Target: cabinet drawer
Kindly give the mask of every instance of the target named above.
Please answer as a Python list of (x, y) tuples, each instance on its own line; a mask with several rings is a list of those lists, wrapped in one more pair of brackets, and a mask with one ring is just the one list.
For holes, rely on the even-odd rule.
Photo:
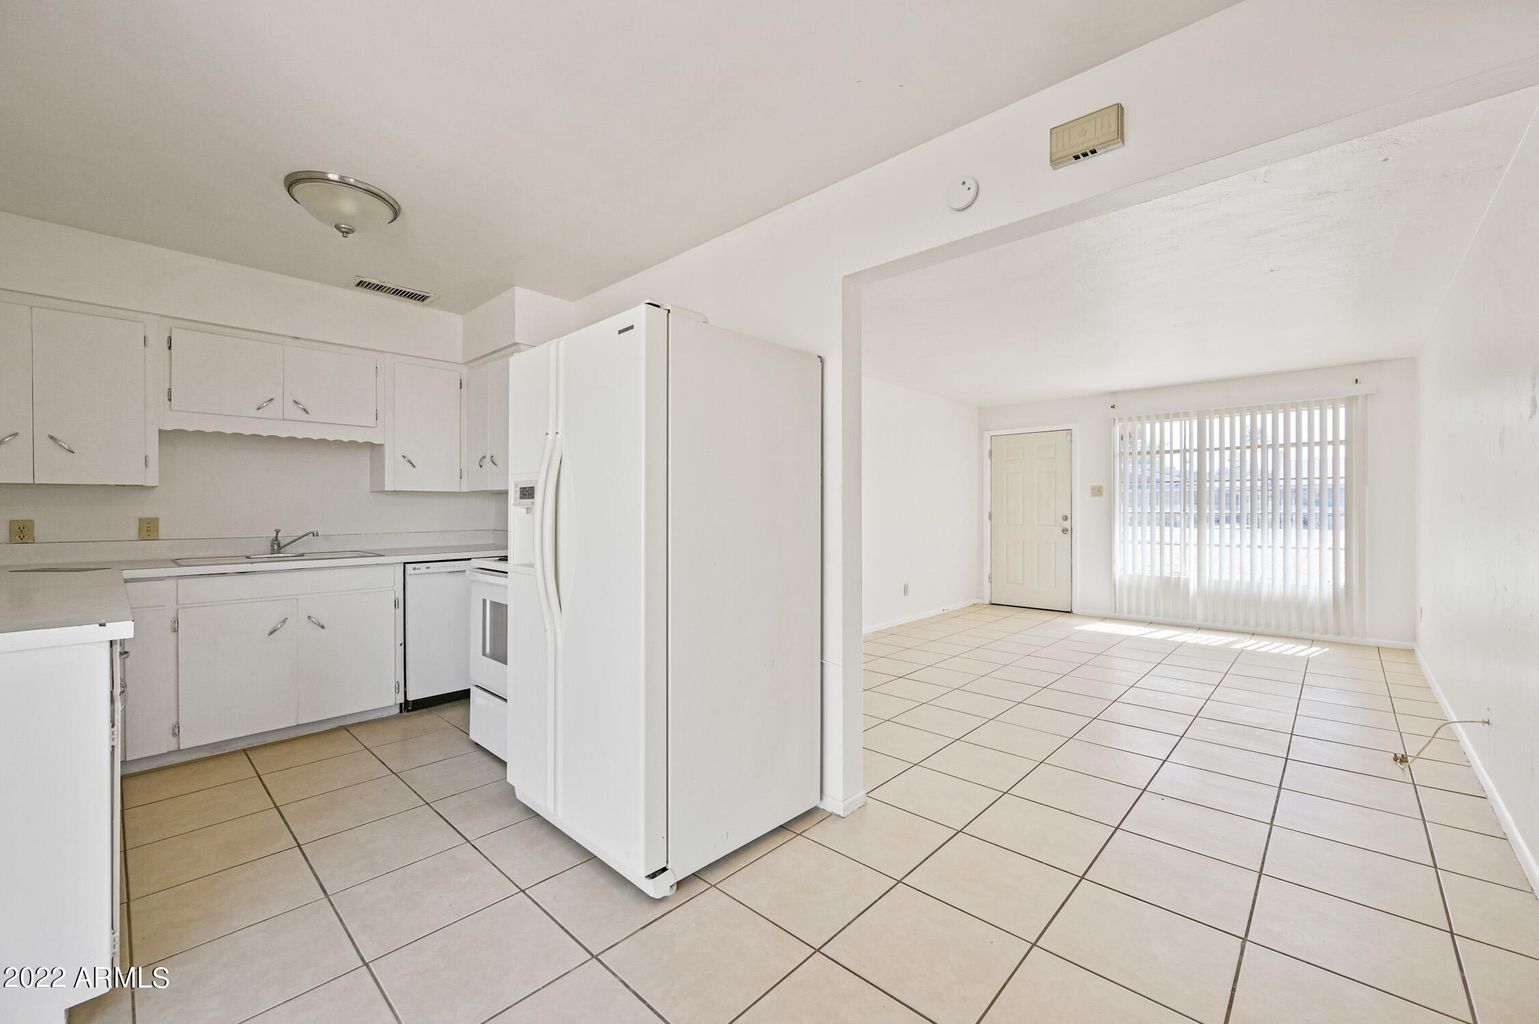
[(400, 568), (395, 565), (374, 565), (344, 568), (316, 569), (299, 568), (190, 578), (177, 581), (177, 594), (180, 605), (261, 599), (356, 590), (394, 589)]
[(126, 591), (130, 607), (136, 609), (173, 605), (176, 600), (176, 580), (164, 579), (126, 583)]
[(470, 691), (469, 733), (472, 741), (506, 762), (508, 738), (506, 701), (478, 687), (472, 687)]

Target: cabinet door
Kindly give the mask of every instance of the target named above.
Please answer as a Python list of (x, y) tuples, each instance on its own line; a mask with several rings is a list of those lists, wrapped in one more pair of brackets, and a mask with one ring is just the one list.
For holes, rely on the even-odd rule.
[(458, 370), (399, 362), (394, 369), (393, 420), (391, 430), (394, 451), (386, 456), (394, 461), (393, 489), (408, 490), (459, 491), (461, 485), (460, 468), (460, 418), (461, 376)]
[(507, 490), (509, 482), (508, 470), (510, 457), (509, 444), (510, 425), (509, 416), (509, 360), (501, 359), (487, 366), (487, 379), (486, 410), (488, 466), (483, 479), (483, 488), (489, 490)]
[(396, 704), (394, 591), (379, 590), (300, 597), (298, 604), (298, 643), (296, 675), (298, 722), (305, 723)]
[(490, 364), (470, 368), (466, 377), (466, 439), (464, 452), (465, 466), (465, 489), (471, 491), (486, 490), (489, 473), (489, 423), (491, 379)]
[(509, 360), (508, 411), (510, 421), (508, 459), (504, 460), (511, 480), (532, 480), (538, 475), (550, 426), (551, 368), (560, 344), (554, 342), (515, 355)]
[(181, 744), (184, 748), (296, 725), (295, 656), (298, 635), (297, 604), (294, 598), (187, 607), (179, 609), (178, 667)]
[(169, 357), (170, 408), (177, 411), (272, 419), (283, 419), (283, 390), (284, 350), (281, 344), (173, 327)]
[(134, 636), (123, 644), (130, 655), (124, 665), (126, 689), (123, 755), (127, 761), (178, 749), (178, 739), (173, 734), (178, 712), (176, 634), (171, 631), (176, 609), (167, 606), (133, 609)]
[(0, 302), (0, 483), (32, 483), (33, 475), (32, 387), (32, 339), (30, 307)]
[(283, 417), (288, 420), (373, 427), (377, 422), (377, 359), (371, 356), (293, 346), (288, 346), (285, 352)]
[(143, 324), (128, 320), (47, 309), (32, 309), (33, 373), (34, 470), (36, 483), (107, 484), (144, 484), (146, 477), (146, 447), (144, 371), (146, 352)]

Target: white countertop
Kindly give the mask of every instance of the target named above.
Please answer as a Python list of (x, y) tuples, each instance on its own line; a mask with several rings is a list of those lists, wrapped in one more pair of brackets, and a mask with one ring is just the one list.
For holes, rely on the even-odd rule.
[(36, 649), (127, 638), (133, 635), (132, 617), (121, 572), (110, 568), (83, 572), (0, 572), (0, 652)]
[[(174, 559), (108, 560), (52, 566), (16, 566), (0, 568), (0, 652), (43, 648), (132, 637), (134, 629), (124, 581), (191, 576), (280, 571), (472, 558), (503, 555), (504, 547), (484, 545), (443, 545), (370, 549), (370, 554), (345, 557), (258, 561), (247, 560), (243, 553), (231, 554), (228, 562), (193, 566), (177, 565)], [(77, 571), (34, 571), (38, 569), (64, 569)]]

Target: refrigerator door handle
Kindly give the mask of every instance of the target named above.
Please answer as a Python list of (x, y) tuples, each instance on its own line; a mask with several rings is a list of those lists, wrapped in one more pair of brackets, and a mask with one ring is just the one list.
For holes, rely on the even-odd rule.
[(554, 436), (554, 443), (551, 460), (547, 473), (545, 508), (542, 518), (542, 541), (546, 549), (543, 558), (544, 585), (554, 621), (558, 630), (562, 613), (562, 606), (557, 568), (558, 516), (559, 483), (564, 466), (564, 450), (559, 433)]
[(535, 500), (532, 507), (534, 540), (533, 557), (535, 588), (545, 626), (549, 630), (553, 628), (548, 596), (546, 590), (544, 533), (546, 516), (545, 499), (549, 471), (554, 444), (553, 435), (547, 433), (535, 485)]

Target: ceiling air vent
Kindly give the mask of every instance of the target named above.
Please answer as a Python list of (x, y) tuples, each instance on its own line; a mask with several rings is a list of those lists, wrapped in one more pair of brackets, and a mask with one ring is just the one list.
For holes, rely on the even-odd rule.
[(425, 304), (433, 301), (437, 296), (433, 293), (399, 286), (376, 280), (361, 277), (357, 277), (355, 281), (355, 287), (383, 295), (419, 304)]

